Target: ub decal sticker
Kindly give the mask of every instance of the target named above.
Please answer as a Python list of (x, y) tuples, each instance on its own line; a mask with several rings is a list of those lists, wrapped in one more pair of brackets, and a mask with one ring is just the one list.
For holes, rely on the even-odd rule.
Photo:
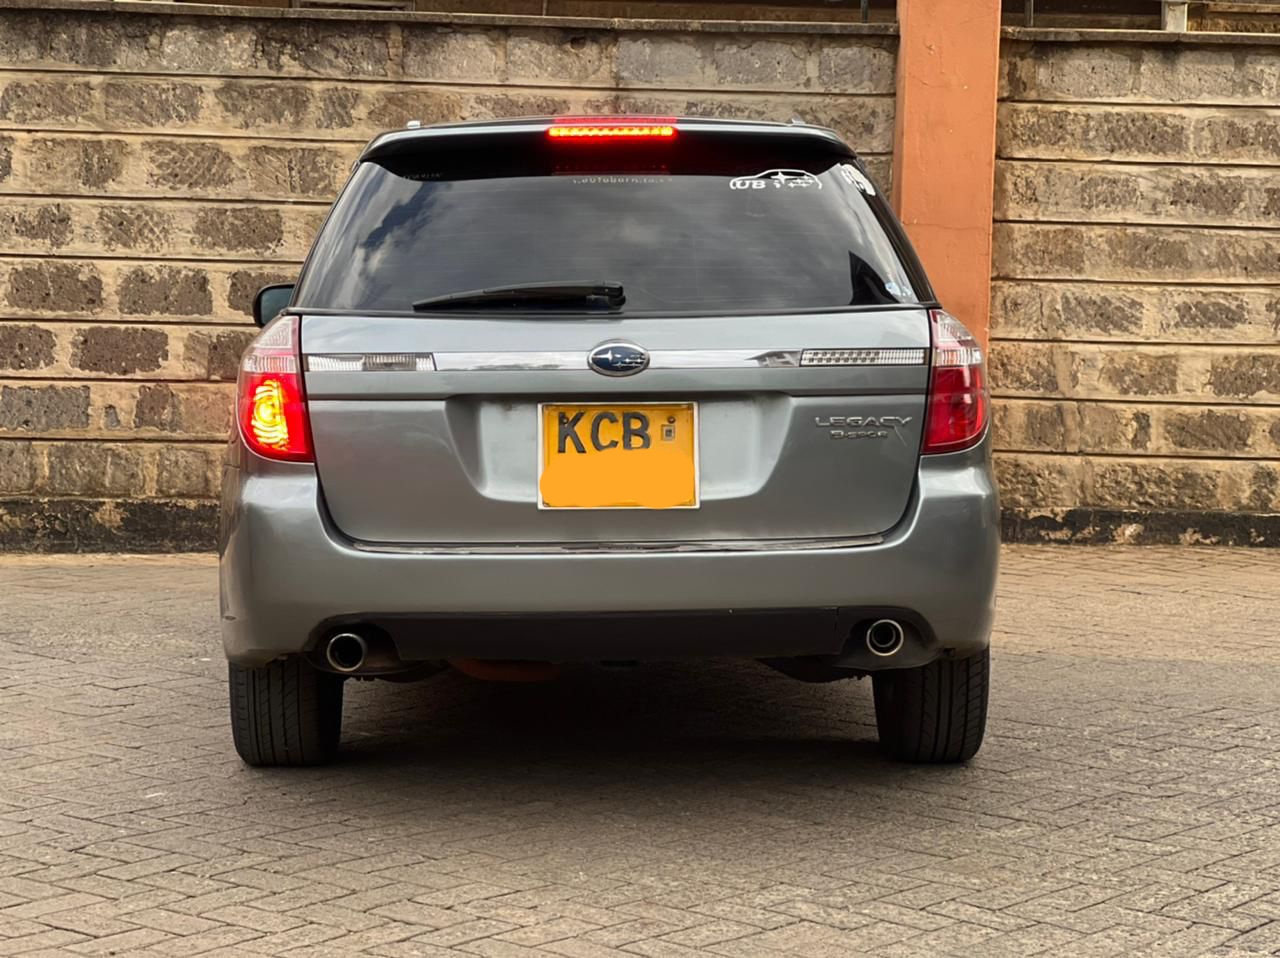
[(876, 189), (870, 180), (853, 164), (845, 163), (839, 167), (842, 176), (848, 184), (855, 187), (865, 194), (871, 196), (876, 195)]
[(765, 190), (770, 189), (779, 190), (783, 189), (805, 191), (811, 189), (821, 190), (823, 186), (820, 180), (812, 174), (802, 170), (786, 169), (767, 170), (756, 175), (733, 178), (729, 184), (731, 190)]

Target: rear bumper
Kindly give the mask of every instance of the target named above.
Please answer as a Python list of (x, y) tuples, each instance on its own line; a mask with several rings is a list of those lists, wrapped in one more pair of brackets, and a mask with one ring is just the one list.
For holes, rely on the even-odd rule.
[[(254, 462), (247, 469), (231, 461), (225, 473), (221, 541), (221, 606), (224, 647), (229, 660), (255, 666), (286, 654), (310, 651), (336, 624), (366, 621), (382, 624), (406, 658), (638, 659), (712, 655), (767, 657), (840, 655), (858, 618), (887, 608), (918, 624), (919, 644), (910, 660), (894, 657), (893, 667), (916, 664), (942, 654), (969, 655), (987, 646), (993, 617), (998, 551), (998, 506), (985, 442), (971, 452), (923, 459), (909, 510), (900, 524), (879, 543), (849, 548), (707, 552), (502, 553), (368, 552), (346, 540), (326, 519), (313, 466)], [(513, 618), (528, 628), (511, 628)]]

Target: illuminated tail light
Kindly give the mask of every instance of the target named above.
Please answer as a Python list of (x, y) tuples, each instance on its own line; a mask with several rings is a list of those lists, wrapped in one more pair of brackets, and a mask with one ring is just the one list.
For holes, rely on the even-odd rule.
[(548, 137), (554, 140), (577, 141), (591, 141), (625, 139), (673, 139), (677, 134), (675, 121), (670, 119), (650, 118), (591, 118), (587, 119), (557, 119), (547, 130)]
[(930, 310), (932, 344), (931, 376), (923, 450), (925, 454), (948, 453), (970, 448), (981, 439), (987, 424), (989, 399), (987, 392), (982, 348), (965, 326), (945, 311)]
[(240, 434), (250, 450), (267, 459), (300, 462), (313, 461), (306, 404), (299, 358), (299, 319), (293, 316), (283, 316), (266, 326), (243, 356), (237, 384), (237, 417)]

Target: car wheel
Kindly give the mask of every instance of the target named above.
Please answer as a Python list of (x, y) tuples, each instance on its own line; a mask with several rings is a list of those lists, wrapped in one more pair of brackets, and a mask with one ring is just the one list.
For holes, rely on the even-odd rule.
[(340, 737), (343, 677), (316, 670), (300, 658), (286, 658), (256, 669), (229, 664), (229, 692), (234, 745), (241, 758), (251, 766), (303, 766), (323, 764), (335, 755)]
[(987, 714), (990, 664), (988, 649), (965, 659), (940, 659), (922, 667), (878, 672), (873, 675), (875, 709), (879, 737), (882, 747), (895, 758), (916, 762), (953, 763), (966, 761), (978, 752), (982, 742)]

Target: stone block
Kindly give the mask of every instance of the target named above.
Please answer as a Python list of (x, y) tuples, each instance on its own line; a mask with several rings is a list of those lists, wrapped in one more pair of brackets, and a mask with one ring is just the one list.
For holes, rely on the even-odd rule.
[(315, 90), (310, 85), (293, 82), (268, 83), (236, 81), (220, 82), (211, 92), (223, 116), (234, 128), (255, 131), (268, 127), (297, 129), (307, 122), (313, 108)]
[(1145, 453), (1152, 449), (1152, 412), (1150, 408), (1139, 408), (1106, 403), (1081, 402), (1077, 404), (1079, 437), (1078, 448), (1087, 452), (1124, 453)]
[(997, 131), (997, 150), (1000, 157), (1097, 160), (1149, 160), (1195, 162), (1202, 158), (1195, 149), (1197, 124), (1207, 120), (1203, 110), (1199, 115), (1164, 107), (1003, 102), (999, 107)]
[(7, 216), (0, 218), (0, 248), (15, 254), (56, 252), (94, 257), (106, 251), (135, 253), (142, 256), (199, 258), (214, 255), (245, 259), (254, 257), (302, 262), (327, 211), (315, 205), (200, 203), (174, 205), (149, 202), (105, 202), (94, 199), (72, 199), (49, 202), (17, 196), (7, 201)]
[(1102, 354), (1098, 366), (1098, 379), (1103, 387), (1121, 396), (1132, 396), (1172, 395), (1178, 393), (1179, 359), (1178, 355), (1122, 350)]
[(1002, 506), (1008, 508), (1025, 508), (1034, 510), (1073, 506), (1079, 503), (1083, 497), (1084, 474), (1083, 461), (1075, 457), (1056, 455), (1037, 455), (1021, 453), (1002, 453), (995, 456), (994, 465)]
[(717, 37), (711, 46), (710, 65), (717, 87), (727, 86), (751, 89), (776, 89), (791, 90), (802, 89), (808, 85), (809, 44), (806, 37), (789, 37), (785, 39), (770, 39), (762, 37), (744, 36), (738, 38)]
[(1075, 403), (1054, 401), (1033, 401), (1017, 399), (1004, 399), (992, 404), (994, 447), (997, 451), (1066, 452), (1076, 449), (1079, 443), (1078, 415)]
[(619, 87), (658, 87), (665, 86), (705, 88), (712, 83), (712, 72), (707, 60), (704, 45), (691, 36), (675, 36), (668, 34), (634, 34), (624, 33), (619, 35), (616, 48), (616, 82)]
[[(239, 324), (247, 317), (258, 279), (289, 281), (297, 276), (297, 267), (292, 264), (249, 266), (237, 262), (212, 260), (198, 266), (130, 258), (38, 261), (31, 257), (7, 257), (0, 253), (0, 307), (9, 318), (64, 320), (69, 318), (108, 321), (150, 320)], [(298, 243), (306, 218), (316, 211), (296, 211), (290, 222), (290, 243)]]
[(1133, 94), (1138, 52), (1120, 45), (1056, 44), (1052, 43), (1020, 44), (1008, 44), (1002, 49), (1000, 95), (1002, 99), (1059, 100), (1086, 101), (1121, 99)]
[(1273, 105), (1280, 101), (1280, 71), (1275, 70), (1276, 50), (1255, 47), (1242, 50), (1220, 45), (1123, 44), (1068, 42), (1007, 45), (1002, 58), (1001, 98), (1044, 101), (1063, 100), (1078, 102), (1127, 101), (1143, 103)]
[(159, 449), (157, 468), (156, 493), (160, 496), (172, 496), (192, 498), (204, 498), (213, 496), (217, 493), (218, 461), (202, 447), (169, 446)]
[(138, 429), (154, 429), (172, 433), (180, 432), (182, 428), (181, 409), (178, 398), (172, 386), (166, 383), (160, 383), (153, 385), (142, 385), (138, 389), (133, 418), (133, 426)]
[(1198, 452), (1211, 451), (1219, 453), (1249, 453), (1254, 426), (1252, 413), (1240, 410), (1200, 409), (1190, 410), (1167, 409), (1161, 411), (1161, 431), (1164, 442), (1174, 450)]
[(992, 388), (999, 393), (1024, 393), (1053, 394), (1068, 391), (1071, 383), (1063, 382), (1060, 377), (1061, 366), (1060, 359), (1061, 352), (1052, 345), (1021, 342), (993, 342), (988, 352), (988, 361)]
[(72, 386), (50, 385), (42, 386), (6, 385), (0, 387), (0, 430), (38, 435), (65, 428), (83, 428), (89, 425), (89, 387), (81, 385)]
[(59, 251), (72, 242), (72, 224), (70, 210), (66, 204), (59, 202), (49, 203), (37, 202), (33, 203), (9, 203), (6, 217), (0, 220), (0, 245), (17, 251)]
[(86, 72), (149, 72), (167, 74), (332, 75), (356, 77), (387, 76), (392, 63), (389, 25), (378, 22), (226, 19), (139, 13), (126, 17), (107, 11), (47, 10), (10, 10), (0, 22), (0, 60), (25, 64), (29, 68), (78, 68)]
[(1254, 163), (1275, 166), (1280, 153), (1280, 113), (1273, 109), (1253, 109), (1241, 108), (1211, 112), (1201, 117), (1193, 127), (1192, 137), (1197, 160), (1212, 156), (1216, 162)]
[[(253, 53), (245, 57), (247, 70), (241, 71), (220, 66), (214, 69), (188, 69), (181, 72), (222, 74), (253, 73), (271, 76), (277, 75), (362, 78), (387, 78), (397, 73), (398, 63), (393, 51), (393, 25), (379, 22), (281, 20), (242, 24)], [(207, 43), (214, 39), (218, 24), (213, 20), (211, 29), (196, 30), (199, 41)], [(412, 33), (415, 29), (411, 25), (403, 32)]]
[(48, 329), (29, 323), (7, 323), (0, 323), (0, 368), (8, 370), (35, 370), (54, 364), (54, 333)]
[(1089, 495), (1083, 504), (1107, 508), (1138, 510), (1150, 509), (1169, 510), (1215, 510), (1230, 506), (1220, 494), (1221, 480), (1219, 465), (1211, 463), (1202, 464), (1173, 460), (1126, 460), (1096, 459), (1091, 461), (1092, 478)]
[[(197, 122), (204, 114), (207, 91), (205, 84), (198, 80), (157, 80), (153, 78), (123, 77), (110, 77), (101, 82), (101, 91), (104, 113), (113, 120), (113, 128), (126, 130), (135, 127), (158, 129), (181, 127)], [(257, 106), (257, 101), (265, 98), (255, 98), (254, 101), (236, 103), (244, 113)]]
[(500, 31), (453, 29), (446, 27), (424, 27), (405, 31), (403, 37), (402, 69), (406, 79), (491, 83), (502, 83), (505, 63), (505, 37)]
[(207, 440), (225, 441), (234, 429), (234, 382), (220, 383), (200, 383), (174, 384), (171, 388), (171, 402), (175, 411), (174, 424), (185, 436)]
[(586, 30), (538, 30), (513, 30), (508, 34), (506, 44), (506, 77), (508, 82), (555, 86), (566, 85), (596, 87), (613, 85), (616, 36), (606, 31)]
[(218, 143), (191, 139), (155, 141), (145, 145), (143, 151), (151, 185), (168, 190), (186, 193), (190, 191), (223, 190), (232, 185), (235, 175), (235, 160), (225, 147)]
[(261, 287), (278, 283), (294, 282), (297, 275), (296, 271), (281, 270), (237, 269), (229, 275), (226, 305), (231, 312), (251, 318), (253, 301)]
[[(225, 440), (231, 430), (234, 399), (234, 383), (179, 382), (141, 383), (117, 381), (91, 383), (88, 420), (80, 427), (53, 430), (52, 435), (70, 438), (127, 439), (136, 435), (149, 440), (164, 438), (218, 442)], [(0, 426), (0, 435), (9, 433)]]
[(1211, 362), (1208, 385), (1214, 395), (1226, 398), (1261, 400), (1275, 402), (1280, 401), (1280, 352), (1272, 350), (1267, 352), (1245, 350), (1238, 353), (1215, 356)]
[(1029, 278), (1049, 277), (1077, 278), (1084, 272), (1086, 255), (1084, 230), (1079, 227), (997, 223), (993, 231), (993, 272), (997, 278)]
[(123, 376), (157, 371), (169, 357), (169, 338), (164, 330), (155, 328), (142, 328), (123, 326), (92, 326), (78, 330), (72, 342), (71, 366), (81, 371)]
[(1001, 161), (997, 165), (996, 188), (996, 217), (1004, 220), (1183, 224), (1242, 227), (1271, 227), (1280, 212), (1280, 195), (1275, 172), (1262, 169), (1228, 169), (1175, 166), (1114, 166), (1084, 163)]
[(1125, 283), (1051, 283), (996, 281), (992, 287), (992, 335), (1031, 339), (1114, 339), (1131, 341), (1145, 339), (1157, 342), (1263, 343), (1273, 341), (1280, 316), (1280, 299), (1267, 288), (1194, 286), (1149, 286)]
[[(462, 94), (433, 87), (406, 87), (402, 88), (381, 87), (367, 91), (362, 91), (352, 108), (360, 107), (364, 114), (364, 120), (358, 120), (355, 113), (350, 114), (349, 124), (371, 135), (378, 130), (400, 128), (413, 119), (426, 125), (463, 119), (479, 119), (533, 112), (522, 109), (522, 99), (520, 95), (488, 97), (493, 101), (484, 108), (463, 106), (467, 101)], [(510, 112), (504, 112), (494, 108), (494, 103), (507, 106)], [(552, 108), (548, 113), (562, 112)], [(559, 106), (564, 101), (555, 101)]]
[(817, 88), (832, 93), (894, 95), (896, 88), (896, 58), (894, 50), (882, 41), (863, 38), (830, 36), (822, 38), (817, 53)]
[(6, 304), (17, 309), (78, 315), (95, 313), (101, 308), (103, 299), (103, 284), (93, 265), (54, 261), (35, 261), (13, 266), (8, 272), (5, 294)]
[[(992, 383), (996, 396), (1033, 395), (1109, 400), (1150, 398), (1182, 401), (1201, 400), (1211, 404), (1224, 402), (1274, 404), (1278, 395), (1280, 357), (1251, 347), (1203, 346), (1140, 346), (1058, 342), (1036, 343), (997, 340), (992, 343), (990, 361)], [(1049, 380), (1050, 369), (1056, 372), (1056, 380)]]
[(109, 188), (136, 167), (136, 158), (129, 142), (115, 137), (75, 137), (53, 134), (20, 134), (13, 139), (21, 161), (15, 168), (13, 187), (38, 194), (37, 186), (43, 182), (45, 190), (75, 193), (83, 190), (102, 191)]
[(149, 452), (148, 446), (133, 444), (107, 444), (92, 442), (50, 443), (46, 450), (46, 475), (41, 491), (54, 495), (137, 497), (147, 494), (146, 462)]
[(236, 381), (241, 357), (256, 333), (257, 329), (252, 327), (244, 330), (230, 330), (211, 333), (196, 331), (186, 336), (183, 358), (184, 363), (198, 371), (199, 376), (213, 380)]
[(304, 146), (263, 146), (250, 146), (245, 159), (245, 173), (249, 190), (258, 195), (308, 197), (332, 201), (348, 174), (356, 151)]
[[(1109, 455), (1167, 457), (1206, 456), (1220, 459), (1258, 457), (1280, 458), (1280, 424), (1272, 437), (1269, 430), (1277, 421), (1267, 408), (1217, 407), (1186, 404), (1073, 401), (1068, 403), (1049, 400), (1002, 399), (994, 405), (997, 450), (1004, 451), (1103, 453)], [(1056, 416), (1062, 415), (1065, 428), (1060, 434), (1051, 429)]]
[(33, 492), (36, 488), (41, 469), (38, 455), (31, 441), (2, 440), (0, 444), (0, 493), (8, 495)]
[[(18, 133), (12, 138), (14, 159), (7, 192), (41, 196), (51, 193), (104, 196), (200, 198), (254, 200), (289, 199), (331, 203), (360, 149), (360, 144), (308, 145), (270, 140), (233, 139), (216, 142), (195, 137), (129, 136), (97, 139), (85, 134)], [(368, 124), (370, 133), (389, 124)]]
[(284, 241), (284, 215), (280, 210), (249, 206), (221, 206), (212, 208), (206, 207), (196, 211), (193, 229), (195, 248), (219, 253), (242, 252), (247, 251), (263, 255), (278, 252)]
[(0, 79), (0, 121), (17, 126), (29, 125), (38, 127), (70, 121), (91, 111), (94, 94), (90, 82), (85, 79), (66, 79), (44, 75), (36, 79)]
[(131, 267), (121, 276), (117, 293), (119, 309), (123, 313), (139, 315), (166, 315), (189, 316), (205, 315), (213, 311), (212, 295), (207, 274), (195, 268), (155, 265)]
[(205, 500), (169, 499), (86, 499), (78, 497), (45, 497), (19, 496), (0, 501), (0, 549), (43, 552), (178, 552), (211, 551), (217, 547), (218, 503)]
[(172, 249), (171, 243), (175, 230), (174, 216), (171, 212), (154, 204), (130, 204), (123, 205), (97, 206), (93, 234), (102, 250), (111, 251), (124, 250), (153, 252)]
[(1209, 231), (1183, 227), (1100, 225), (1050, 225), (1023, 223), (997, 223), (994, 232), (994, 269), (996, 277), (1029, 279), (1050, 278), (1069, 280), (1082, 278), (1125, 282), (1168, 281), (1187, 283), (1234, 283), (1245, 277), (1256, 283), (1280, 284), (1280, 234), (1270, 230), (1217, 229)]
[(1099, 332), (1106, 336), (1120, 338), (1140, 334), (1145, 317), (1143, 301), (1125, 292), (1100, 292), (1091, 287), (1062, 289), (1060, 298), (1063, 320), (1062, 331), (1067, 339), (1076, 336), (1084, 338)]

